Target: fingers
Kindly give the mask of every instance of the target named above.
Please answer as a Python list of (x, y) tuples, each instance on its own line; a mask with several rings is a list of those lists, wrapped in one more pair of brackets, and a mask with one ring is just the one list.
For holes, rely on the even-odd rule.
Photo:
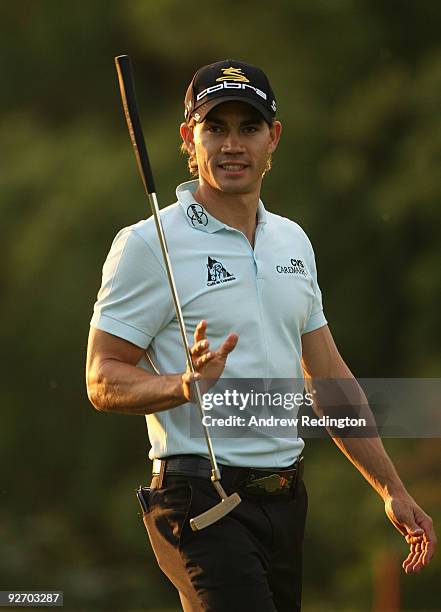
[(427, 542), (419, 542), (421, 543), (411, 544), (411, 549), (409, 555), (403, 563), (403, 568), (407, 574), (414, 573), (419, 573), (425, 564), (424, 559), (427, 552)]
[(182, 382), (186, 385), (190, 386), (193, 381), (202, 379), (201, 378), (201, 374), (197, 372), (193, 373), (189, 371), (186, 371), (182, 376)]
[(205, 320), (201, 320), (195, 329), (194, 336), (195, 343), (190, 350), (194, 368), (199, 370), (209, 363), (213, 359), (225, 361), (230, 352), (234, 349), (238, 341), (238, 335), (234, 333), (231, 333), (217, 350), (213, 351), (209, 351), (210, 344), (206, 336), (206, 332), (207, 324)]
[(218, 352), (221, 357), (226, 358), (229, 354), (236, 346), (239, 338), (237, 334), (233, 333), (231, 333), (226, 339), (220, 347), (219, 346)]
[(424, 557), (424, 565), (427, 565), (435, 552), (437, 544), (437, 538), (433, 526), (433, 522), (430, 516), (426, 515), (419, 523), (424, 530), (424, 535), (423, 539), (426, 545), (426, 551)]
[(194, 389), (193, 389), (195, 380), (200, 382), (201, 374), (197, 372), (193, 373), (187, 370), (182, 376), (182, 386), (184, 395), (187, 401), (194, 401)]
[(420, 565), (420, 561), (422, 554), (422, 547), (421, 543), (412, 543), (410, 546), (410, 551), (402, 566), (407, 575), (414, 572), (418, 572), (421, 568)]
[(201, 369), (204, 366), (216, 356), (217, 355), (213, 352), (207, 352), (201, 356), (196, 362), (196, 365), (195, 363), (197, 369)]
[(396, 528), (401, 532), (409, 546), (409, 554), (403, 562), (402, 566), (406, 574), (419, 573), (423, 567), (429, 563), (435, 551), (437, 543), (437, 539), (433, 527), (432, 519), (412, 500), (408, 501), (404, 504), (398, 499), (386, 504), (386, 512), (389, 518)]
[(207, 324), (205, 320), (201, 320), (197, 326), (194, 333), (194, 339), (195, 343), (199, 343), (198, 342), (206, 339), (206, 330)]
[(432, 519), (418, 508), (418, 510), (415, 515), (418, 528), (413, 530), (406, 536), (406, 540), (410, 545), (410, 551), (409, 555), (403, 564), (406, 573), (415, 572), (419, 572), (423, 567), (429, 563), (436, 549), (437, 541)]
[[(200, 369), (213, 358), (214, 354), (208, 352), (209, 345), (209, 341), (206, 339), (200, 340), (191, 348), (191, 353), (194, 367), (198, 370)], [(205, 328), (202, 326), (197, 326), (202, 330)], [(195, 336), (196, 338), (196, 331)]]
[(406, 528), (405, 531), (405, 537), (406, 541), (410, 544), (415, 543), (419, 543), (424, 535), (424, 531), (422, 528), (418, 528), (414, 529)]
[(433, 527), (432, 519), (425, 514), (422, 518), (418, 517), (418, 523), (422, 527), (414, 530), (406, 536), (406, 540), (410, 545), (410, 551), (408, 556), (403, 563), (403, 568), (407, 574), (414, 573), (419, 573), (424, 566), (428, 565), (436, 549), (437, 539)]
[[(191, 354), (194, 359), (194, 363), (199, 367), (214, 357), (214, 353), (207, 356), (207, 352), (209, 347), (209, 342), (206, 336), (207, 323), (205, 320), (201, 320), (197, 326), (194, 333), (194, 339), (195, 343), (191, 349)], [(238, 335), (234, 333), (231, 333), (217, 350), (216, 355), (221, 358), (225, 359), (232, 350), (236, 347), (238, 340)], [(203, 355), (205, 358), (201, 359)]]
[(206, 340), (201, 340), (195, 343), (191, 349), (191, 354), (193, 358), (197, 358), (199, 357), (208, 349), (209, 345), (209, 341), (205, 339)]
[(436, 547), (436, 541), (434, 542), (429, 541), (423, 554), (422, 560), (423, 566), (424, 566), (428, 565), (435, 551)]
[(197, 363), (199, 368), (205, 365), (210, 361), (215, 358), (219, 358), (222, 360), (226, 360), (230, 352), (234, 349), (237, 344), (238, 340), (238, 334), (231, 333), (218, 349), (216, 351), (210, 352), (206, 351), (200, 358)]

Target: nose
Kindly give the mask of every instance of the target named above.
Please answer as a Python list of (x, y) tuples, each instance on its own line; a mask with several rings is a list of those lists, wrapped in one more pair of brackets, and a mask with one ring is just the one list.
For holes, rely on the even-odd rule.
[(235, 154), (244, 152), (244, 146), (239, 134), (238, 134), (231, 130), (225, 136), (220, 150), (224, 153)]

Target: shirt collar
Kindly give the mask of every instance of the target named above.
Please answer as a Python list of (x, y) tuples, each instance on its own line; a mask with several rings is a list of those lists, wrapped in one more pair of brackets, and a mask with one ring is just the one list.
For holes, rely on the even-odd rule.
[[(198, 180), (192, 180), (183, 183), (178, 186), (176, 190), (177, 199), (183, 210), (188, 223), (195, 229), (209, 233), (213, 233), (224, 228), (228, 229), (230, 227), (214, 217), (199, 203), (195, 199), (193, 195), (197, 188), (198, 184)], [(257, 211), (257, 224), (265, 224), (267, 220), (267, 213), (262, 201), (259, 199)]]

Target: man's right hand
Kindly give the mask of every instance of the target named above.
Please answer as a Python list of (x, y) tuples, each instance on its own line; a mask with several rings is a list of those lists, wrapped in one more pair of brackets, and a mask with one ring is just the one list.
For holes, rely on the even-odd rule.
[(195, 375), (187, 369), (186, 373), (182, 377), (183, 390), (186, 398), (189, 401), (191, 397), (191, 383), (195, 380), (209, 379), (211, 384), (210, 386), (222, 375), (228, 355), (233, 351), (237, 344), (238, 340), (238, 335), (234, 333), (230, 333), (226, 339), (217, 350), (209, 350), (209, 342), (206, 336), (206, 330), (207, 324), (205, 320), (201, 320), (196, 329), (194, 335), (194, 343), (191, 349), (192, 360), (195, 371)]

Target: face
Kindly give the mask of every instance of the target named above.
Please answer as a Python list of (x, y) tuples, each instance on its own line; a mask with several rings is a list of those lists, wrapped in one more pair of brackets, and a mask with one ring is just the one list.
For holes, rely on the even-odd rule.
[(252, 193), (259, 189), (269, 156), (276, 148), (280, 138), (281, 126), (277, 120), (271, 127), (267, 124), (260, 113), (247, 103), (233, 101), (220, 104), (210, 112), (202, 123), (198, 124), (192, 129), (185, 124), (181, 125), (181, 134), (190, 152), (195, 153), (198, 165), (200, 183), (227, 193)]

